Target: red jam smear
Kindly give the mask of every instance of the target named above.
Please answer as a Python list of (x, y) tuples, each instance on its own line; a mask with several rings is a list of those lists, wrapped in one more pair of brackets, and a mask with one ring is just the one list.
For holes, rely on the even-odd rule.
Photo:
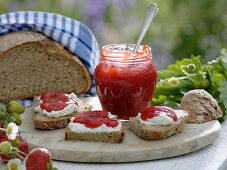
[(108, 127), (109, 127), (113, 128), (118, 126), (119, 123), (118, 120), (113, 119), (108, 117), (108, 112), (106, 111), (89, 111), (78, 115), (73, 121), (73, 123), (77, 123), (84, 124), (86, 127), (91, 128), (97, 128), (104, 124)]
[(173, 119), (173, 121), (177, 121), (178, 119), (176, 114), (174, 110), (168, 107), (164, 106), (156, 106), (148, 108), (141, 112), (141, 119), (145, 121), (148, 119), (150, 119), (154, 117), (157, 117), (162, 114), (166, 114), (169, 117)]
[(43, 110), (46, 110), (47, 112), (58, 111), (63, 110), (68, 104), (64, 102), (60, 101), (56, 102), (54, 102), (44, 103), (40, 104), (40, 108)]
[(57, 101), (67, 102), (69, 101), (69, 97), (67, 96), (66, 95), (64, 92), (50, 92), (43, 94), (40, 99), (44, 102), (59, 102)]
[(46, 110), (47, 112), (58, 111), (63, 110), (67, 105), (71, 103), (76, 103), (74, 104), (78, 105), (76, 101), (72, 101), (74, 100), (70, 98), (65, 94), (67, 93), (61, 92), (50, 92), (43, 94), (40, 99), (41, 99), (43, 103), (39, 105), (42, 110)]

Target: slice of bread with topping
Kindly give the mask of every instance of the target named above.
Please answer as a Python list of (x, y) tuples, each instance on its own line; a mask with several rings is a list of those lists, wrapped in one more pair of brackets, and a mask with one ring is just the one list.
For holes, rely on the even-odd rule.
[[(79, 112), (75, 112), (72, 114), (60, 117), (49, 117), (45, 115), (35, 112), (34, 113), (33, 119), (35, 128), (44, 130), (48, 130), (61, 128), (65, 128), (69, 123), (72, 117), (74, 117), (79, 114), (86, 111), (90, 111), (92, 108), (92, 106), (88, 104), (84, 103), (81, 100), (80, 104), (82, 104), (84, 108), (83, 111)], [(40, 103), (39, 96), (35, 96), (34, 99), (34, 103), (36, 108)]]
[(91, 111), (89, 112), (85, 112), (71, 119), (71, 121), (68, 125), (65, 132), (65, 140), (86, 141), (106, 142), (109, 143), (121, 143), (123, 140), (125, 135), (123, 123), (118, 120), (116, 115), (113, 115), (109, 112), (105, 111)]
[(183, 131), (188, 118), (188, 113), (185, 111), (179, 110), (175, 110), (175, 112), (178, 118), (178, 120), (175, 124), (171, 125), (164, 126), (158, 125), (159, 126), (153, 125), (144, 125), (139, 122), (136, 117), (131, 117), (129, 121), (129, 130), (131, 131), (140, 138), (143, 139), (147, 140), (156, 139), (164, 139), (173, 135), (179, 133)]
[(58, 43), (40, 33), (28, 31), (19, 31), (0, 36), (0, 97), (0, 101), (5, 101), (15, 99), (19, 99), (43, 94), (50, 91), (57, 92), (61, 92), (81, 94), (87, 92), (91, 85), (91, 78), (88, 71), (82, 62), (75, 56)]
[(121, 143), (123, 140), (125, 135), (124, 131), (123, 122), (121, 128), (119, 131), (105, 132), (74, 132), (72, 131), (68, 128), (66, 128), (65, 135), (65, 139), (66, 141), (70, 140), (79, 141), (94, 141), (99, 142), (116, 143)]

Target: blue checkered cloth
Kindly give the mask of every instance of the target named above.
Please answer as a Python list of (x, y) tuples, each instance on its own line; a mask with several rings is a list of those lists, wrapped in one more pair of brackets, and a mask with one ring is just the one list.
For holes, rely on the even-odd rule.
[[(91, 31), (88, 27), (76, 20), (60, 15), (52, 13), (40, 12), (27, 11), (25, 12), (14, 12), (0, 15), (0, 35), (6, 34), (11, 32), (22, 31), (31, 31), (40, 32), (58, 42), (74, 54), (78, 56), (78, 57), (88, 69), (92, 77), (93, 78), (95, 68), (99, 61), (100, 53), (98, 43), (96, 39)], [(92, 86), (88, 92), (84, 96), (95, 96), (96, 92), (95, 85), (93, 80)], [(22, 100), (21, 102), (26, 108), (34, 104), (30, 101), (32, 100)]]

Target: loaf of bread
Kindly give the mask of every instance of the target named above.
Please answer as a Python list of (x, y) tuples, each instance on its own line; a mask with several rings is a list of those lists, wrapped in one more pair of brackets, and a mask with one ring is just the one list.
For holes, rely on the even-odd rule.
[(209, 121), (214, 120), (220, 117), (222, 117), (223, 113), (217, 102), (209, 93), (204, 90), (200, 89), (196, 89), (198, 90), (192, 90), (185, 94), (183, 98), (182, 99), (180, 106), (181, 109), (186, 111), (190, 114), (189, 115), (188, 123), (203, 123)]
[(0, 36), (0, 97), (0, 101), (24, 98), (42, 94), (48, 92), (61, 92), (81, 94), (87, 92), (91, 84), (91, 79), (88, 71), (79, 59), (61, 46), (61, 45), (41, 34), (36, 32), (24, 31), (11, 33)]
[(164, 139), (175, 134), (182, 132), (186, 124), (188, 117), (188, 113), (184, 111), (180, 110), (176, 110), (175, 112), (178, 118), (178, 122), (176, 124), (165, 126), (144, 125), (140, 124), (140, 122), (135, 118), (137, 117), (131, 117), (129, 121), (129, 130), (131, 131), (140, 138), (143, 139), (147, 140), (156, 139)]

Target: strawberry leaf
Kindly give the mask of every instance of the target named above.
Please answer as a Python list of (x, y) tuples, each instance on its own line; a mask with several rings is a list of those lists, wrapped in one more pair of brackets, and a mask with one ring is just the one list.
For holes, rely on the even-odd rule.
[(58, 168), (52, 167), (52, 169), (50, 170), (58, 170)]
[(18, 148), (20, 146), (20, 142), (19, 142), (18, 138), (15, 138), (15, 139), (11, 141), (11, 145), (14, 147)]

